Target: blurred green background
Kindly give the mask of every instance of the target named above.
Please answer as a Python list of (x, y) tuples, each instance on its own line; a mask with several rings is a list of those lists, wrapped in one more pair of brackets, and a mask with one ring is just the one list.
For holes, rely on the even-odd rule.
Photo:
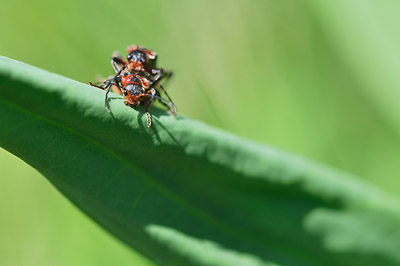
[[(327, 1), (267, 0), (237, 1), (120, 1), (102, 0), (96, 1), (0, 0), (0, 54), (4, 55), (83, 82), (94, 81), (97, 74), (105, 76), (111, 74), (110, 55), (115, 49), (124, 52), (126, 46), (135, 43), (154, 49), (159, 55), (159, 66), (173, 70), (175, 75), (167, 87), (180, 113), (257, 141), (268, 144), (358, 175), (393, 193), (400, 194), (400, 137), (400, 2), (395, 0), (375, 1), (351, 0)], [(32, 168), (4, 150), (0, 150), (0, 265), (153, 265), (145, 259), (131, 251), (90, 220), (72, 205)]]

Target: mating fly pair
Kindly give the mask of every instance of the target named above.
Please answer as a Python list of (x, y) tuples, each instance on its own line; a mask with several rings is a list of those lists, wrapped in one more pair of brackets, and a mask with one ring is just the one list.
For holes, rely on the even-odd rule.
[[(145, 104), (145, 113), (147, 117), (147, 127), (151, 127), (151, 116), (148, 109), (154, 100), (159, 100), (163, 105), (167, 107), (172, 115), (176, 116), (176, 107), (166, 91), (160, 83), (161, 80), (170, 78), (173, 73), (167, 71), (163, 68), (157, 68), (156, 65), (157, 55), (155, 52), (140, 46), (133, 45), (128, 47), (128, 54), (126, 62), (118, 52), (114, 52), (111, 61), (112, 66), (115, 72), (114, 76), (101, 82), (98, 86), (89, 82), (90, 85), (101, 89), (106, 90), (105, 105), (107, 111), (110, 111), (108, 107), (108, 94), (113, 86), (117, 87), (117, 91), (121, 92), (125, 99), (125, 104), (131, 107), (135, 108), (140, 104)], [(168, 98), (168, 100), (164, 99), (157, 88), (160, 88)]]

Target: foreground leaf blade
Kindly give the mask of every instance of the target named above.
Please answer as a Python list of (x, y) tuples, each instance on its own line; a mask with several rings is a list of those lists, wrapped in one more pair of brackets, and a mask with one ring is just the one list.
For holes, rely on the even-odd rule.
[(325, 168), (277, 150), (245, 140), (197, 122), (182, 118), (175, 119), (163, 111), (153, 109), (153, 127), (146, 129), (146, 119), (143, 113), (124, 106), (122, 97), (113, 95), (110, 102), (111, 114), (104, 110), (104, 92), (94, 88), (41, 70), (13, 60), (2, 57), (0, 61), (0, 145), (21, 158), (37, 169), (65, 195), (88, 215), (127, 244), (162, 265), (230, 265), (234, 260), (244, 265), (398, 265), (400, 261), (400, 235), (396, 230), (400, 224), (399, 200), (372, 187), (346, 174)]

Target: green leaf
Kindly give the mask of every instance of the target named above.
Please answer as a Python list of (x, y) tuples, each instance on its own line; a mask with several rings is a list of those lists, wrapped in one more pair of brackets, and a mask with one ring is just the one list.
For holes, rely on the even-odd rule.
[(104, 109), (104, 91), (68, 79), (4, 57), (0, 57), (0, 145), (36, 168), (69, 199), (97, 222), (127, 244), (158, 263), (164, 265), (394, 265), (400, 264), (400, 215), (398, 199), (358, 180), (354, 177), (307, 161), (266, 146), (246, 140), (203, 124), (181, 117), (175, 119), (162, 110), (152, 109), (153, 125), (149, 130), (146, 126), (146, 118), (141, 108), (137, 111), (124, 105), (122, 97), (112, 94), (110, 101), (111, 114)]

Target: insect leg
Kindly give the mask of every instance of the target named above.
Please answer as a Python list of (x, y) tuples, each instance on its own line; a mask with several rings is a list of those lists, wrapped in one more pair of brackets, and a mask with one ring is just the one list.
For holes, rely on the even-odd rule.
[(171, 103), (174, 108), (174, 113), (176, 113), (176, 107), (172, 100), (168, 94), (167, 92), (162, 85), (158, 83), (159, 86), (167, 97), (168, 99)]
[(169, 108), (170, 113), (174, 116), (176, 116), (176, 111), (177, 113), (175, 105), (169, 101), (164, 99), (165, 98), (159, 97), (161, 96), (154, 95), (154, 98), (158, 99), (163, 105)]
[(153, 70), (152, 68), (152, 74), (155, 75), (152, 81), (159, 82), (164, 79), (167, 80), (171, 77), (172, 77), (173, 73), (172, 72), (168, 72), (167, 70), (163, 68), (159, 69), (158, 68), (154, 68)]
[[(112, 79), (106, 86), (104, 89), (104, 90), (108, 90), (106, 92), (105, 103), (105, 107), (108, 112), (110, 112), (110, 110), (108, 106), (108, 94), (112, 85), (115, 81), (116, 79), (126, 67), (126, 65), (124, 65)], [(112, 61), (113, 63), (113, 58)]]
[(147, 125), (148, 129), (150, 127), (152, 123), (151, 118), (151, 114), (150, 116), (149, 110), (148, 110), (151, 104), (152, 103), (155, 96), (156, 95), (152, 94), (147, 96), (150, 96), (149, 102), (148, 100), (145, 110), (145, 113), (147, 117)]
[(119, 52), (116, 51), (112, 54), (112, 58), (111, 63), (113, 68), (116, 74), (117, 73), (118, 73), (121, 68), (126, 65), (126, 63), (122, 56)]
[(90, 82), (88, 82), (88, 84), (94, 87), (104, 90), (104, 88), (100, 86), (94, 84)]
[[(163, 67), (163, 69), (154, 69), (153, 68), (152, 73), (157, 75), (152, 79), (152, 83), (151, 86), (155, 87), (156, 85), (160, 85), (159, 86), (164, 93), (165, 94), (172, 105), (173, 112), (172, 110), (171, 112), (174, 116), (176, 113), (176, 107), (171, 98), (167, 92), (164, 88), (160, 83), (161, 80), (165, 78), (166, 80), (170, 78), (172, 76), (172, 72), (170, 72), (166, 71)], [(169, 107), (171, 110), (170, 105), (167, 105), (162, 101), (160, 99), (160, 102), (164, 105)]]

